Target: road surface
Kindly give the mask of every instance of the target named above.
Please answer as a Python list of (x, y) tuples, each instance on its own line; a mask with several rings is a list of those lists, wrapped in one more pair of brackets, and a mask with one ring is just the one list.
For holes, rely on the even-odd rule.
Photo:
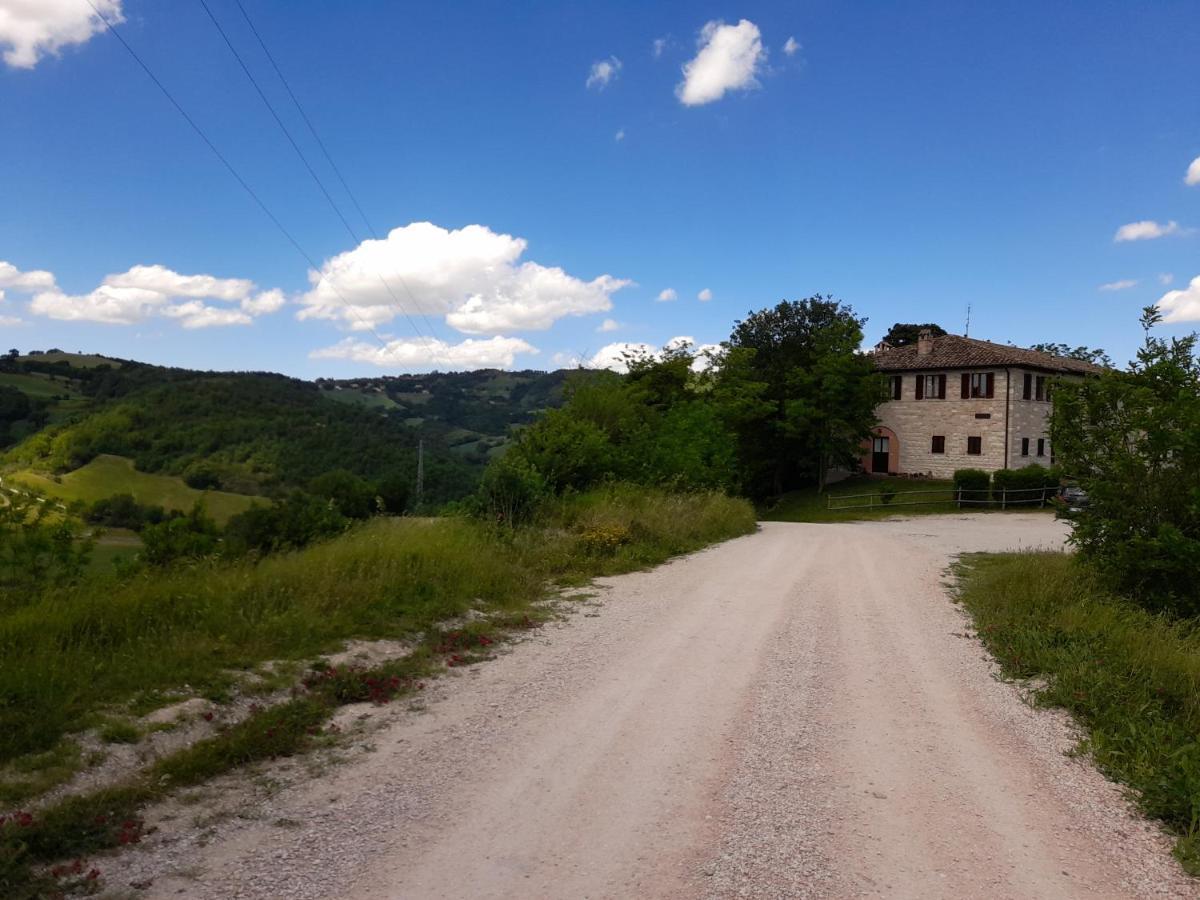
[(1100, 898), (1197, 896), (1169, 855), (1170, 841), (1131, 814), (1124, 800), (1087, 763), (1065, 755), (1074, 739), (1063, 715), (1030, 709), (1014, 686), (1002, 683), (944, 588), (947, 563), (957, 552), (1063, 546), (1064, 527), (1045, 515), (977, 514), (829, 525), (764, 524), (759, 532), (646, 572), (600, 580), (599, 601), (538, 632), (497, 659), (439, 682), (426, 712), (401, 714), (374, 737), (375, 752), (274, 797), (260, 818), (207, 845), (176, 847), (176, 874), (159, 873), (149, 894), (167, 897), (524, 898), (873, 897), (924, 898)]

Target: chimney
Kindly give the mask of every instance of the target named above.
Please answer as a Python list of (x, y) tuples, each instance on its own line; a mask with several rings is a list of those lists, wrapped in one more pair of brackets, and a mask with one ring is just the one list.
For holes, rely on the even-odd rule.
[(933, 348), (933, 337), (930, 329), (923, 329), (919, 332), (917, 344), (917, 351), (919, 356), (925, 356), (932, 352)]

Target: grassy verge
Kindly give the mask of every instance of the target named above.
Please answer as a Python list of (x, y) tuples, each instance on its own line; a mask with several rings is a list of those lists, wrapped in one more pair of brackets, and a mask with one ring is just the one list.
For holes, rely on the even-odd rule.
[(979, 634), (1009, 677), (1043, 679), (1047, 685), (1036, 692), (1038, 703), (1068, 709), (1086, 730), (1085, 748), (1108, 776), (1129, 786), (1143, 812), (1163, 821), (1177, 837), (1176, 854), (1190, 874), (1200, 874), (1200, 663), (1200, 633), (1195, 622), (1171, 621), (1151, 614), (1106, 592), (1072, 556), (1052, 552), (969, 556), (959, 566), (959, 596), (974, 618)]
[(466, 519), (377, 519), (327, 543), (257, 562), (213, 563), (144, 572), (131, 578), (101, 577), (0, 612), (0, 764), (49, 749), (104, 708), (124, 703), (144, 712), (143, 700), (186, 684), (202, 695), (220, 696), (241, 671), (268, 660), (308, 660), (350, 638), (409, 638), (474, 607), (493, 612), (522, 612), (544, 597), (548, 580), (571, 580), (634, 569), (753, 529), (753, 512), (746, 503), (716, 495), (672, 496), (652, 491), (615, 488), (561, 501), (542, 524), (509, 532)]
[[(0, 819), (0, 896), (32, 897), (95, 884), (100, 873), (80, 860), (87, 854), (141, 840), (140, 809), (174, 789), (201, 782), (241, 765), (300, 752), (329, 733), (325, 723), (340, 704), (387, 701), (423, 688), (423, 679), (445, 667), (467, 665), (487, 657), (488, 647), (508, 633), (535, 625), (549, 585), (635, 569), (755, 529), (753, 510), (744, 502), (713, 494), (676, 495), (618, 486), (557, 501), (538, 525), (509, 532), (466, 519), (378, 519), (327, 543), (261, 561), (194, 566), (127, 579), (102, 578), (0, 614), (0, 758), (11, 770), (40, 753), (64, 767), (78, 765), (64, 736), (88, 724), (102, 723), (105, 710), (146, 708), (145, 700), (184, 685), (217, 695), (229, 686), (231, 671), (269, 660), (310, 659), (352, 637), (406, 637), (417, 643), (411, 655), (370, 669), (314, 667), (288, 702), (256, 711), (247, 719), (156, 762), (125, 784), (59, 801), (33, 814), (19, 812)], [(487, 618), (446, 632), (437, 623), (475, 609), (488, 613)], [(48, 863), (74, 856), (77, 862), (48, 869)]]

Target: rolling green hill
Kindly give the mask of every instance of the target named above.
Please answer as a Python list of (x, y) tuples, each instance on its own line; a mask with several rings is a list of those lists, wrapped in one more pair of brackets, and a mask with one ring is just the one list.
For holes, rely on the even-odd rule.
[(101, 454), (82, 467), (60, 476), (51, 476), (27, 470), (15, 472), (9, 476), (13, 482), (25, 485), (41, 494), (69, 503), (76, 501), (88, 503), (122, 493), (131, 494), (139, 503), (187, 513), (197, 501), (203, 501), (208, 514), (222, 526), (232, 516), (249, 508), (256, 501), (250, 496), (214, 490), (195, 490), (176, 477), (138, 472), (129, 458)]
[[(269, 373), (221, 373), (193, 371), (55, 350), (0, 357), (0, 472), (19, 476), (48, 494), (71, 501), (131, 492), (141, 503), (188, 509), (200, 490), (231, 496), (278, 496), (338, 468), (370, 482), (416, 485), (417, 443), (424, 444), (424, 501), (435, 504), (469, 495), (487, 461), (502, 450), (512, 429), (532, 422), (541, 411), (562, 404), (567, 373), (482, 371), (307, 382)], [(221, 519), (233, 514), (209, 507)]]

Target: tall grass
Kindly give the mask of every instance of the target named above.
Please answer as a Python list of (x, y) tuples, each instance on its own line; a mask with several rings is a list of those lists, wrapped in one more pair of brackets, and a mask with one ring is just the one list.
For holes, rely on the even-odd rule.
[(1036, 693), (1040, 703), (1067, 708), (1087, 731), (1086, 746), (1104, 773), (1131, 787), (1142, 810), (1166, 823), (1178, 837), (1176, 853), (1189, 872), (1200, 874), (1200, 689), (1200, 632), (1195, 621), (1169, 620), (1108, 594), (1074, 557), (1054, 552), (967, 556), (960, 566), (960, 599), (973, 616), (980, 635), (1009, 676), (1042, 678), (1047, 685)]
[[(266, 660), (303, 660), (329, 650), (348, 638), (406, 638), (474, 608), (515, 613), (546, 596), (548, 580), (581, 578), (643, 566), (754, 529), (753, 511), (746, 502), (714, 494), (675, 495), (616, 486), (558, 501), (539, 524), (512, 532), (467, 519), (377, 519), (331, 541), (257, 562), (211, 563), (90, 580), (70, 590), (50, 592), (18, 608), (0, 609), (0, 763), (51, 748), (66, 734), (89, 725), (99, 709), (182, 688), (194, 693), (220, 695), (239, 669), (249, 669)], [(620, 539), (607, 543), (593, 538), (611, 527)]]

